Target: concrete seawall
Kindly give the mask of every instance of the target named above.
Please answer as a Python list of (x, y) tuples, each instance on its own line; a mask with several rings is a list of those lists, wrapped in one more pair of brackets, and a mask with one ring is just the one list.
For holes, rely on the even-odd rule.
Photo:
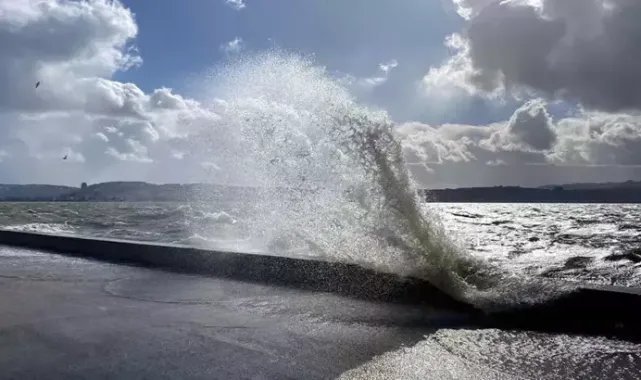
[(203, 249), (170, 244), (144, 243), (110, 239), (99, 239), (4, 230), (0, 230), (0, 244), (43, 250), (68, 255), (97, 259), (105, 261), (138, 265), (188, 273), (208, 275), (245, 281), (293, 287), (322, 292), (330, 292), (364, 299), (393, 302), (410, 303), (428, 303), (450, 309), (475, 312), (471, 306), (453, 300), (427, 282), (411, 278), (406, 278), (391, 274), (382, 273), (353, 264), (330, 262), (318, 258), (298, 257), (287, 257), (265, 254), (252, 254)]
[(87, 260), (30, 249), (0, 245), (0, 379), (251, 379), (331, 379), (386, 352), (415, 344), (438, 329), (464, 326), (467, 317), (465, 313), (450, 312), (428, 306), (363, 300), (344, 296), (203, 275), (186, 274), (131, 265), (112, 264), (99, 260)]
[(609, 336), (641, 343), (641, 289), (606, 286), (596, 286), (584, 285), (573, 292), (550, 302), (521, 309), (508, 310), (487, 315), (486, 324), (492, 327), (535, 330), (539, 331), (569, 334), (580, 334)]
[(586, 286), (552, 302), (531, 307), (486, 314), (466, 304), (454, 300), (425, 281), (378, 272), (352, 264), (331, 262), (317, 258), (299, 257), (285, 257), (273, 255), (216, 251), (176, 245), (142, 243), (108, 239), (98, 239), (0, 230), (0, 244), (23, 247), (112, 262), (164, 269), (169, 271), (199, 274), (265, 284), (290, 287), (318, 292), (328, 292), (363, 299), (396, 303), (427, 304), (432, 307), (466, 313), (471, 318), (467, 319), (480, 327), (489, 327), (523, 329), (569, 333), (590, 334), (614, 336), (641, 342), (641, 290), (616, 287), (602, 287)]

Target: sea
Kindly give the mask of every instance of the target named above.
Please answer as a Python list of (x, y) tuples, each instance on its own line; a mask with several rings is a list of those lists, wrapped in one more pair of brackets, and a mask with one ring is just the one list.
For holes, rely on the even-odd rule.
[[(439, 218), (445, 232), (457, 246), (471, 255), (507, 271), (535, 278), (552, 278), (587, 284), (611, 285), (641, 287), (641, 204), (560, 204), (490, 203), (423, 203), (424, 212)], [(256, 224), (254, 212), (241, 201), (215, 204), (164, 202), (153, 203), (139, 202), (50, 202), (0, 203), (0, 228), (12, 230), (90, 237), (185, 245), (217, 250), (284, 255), (319, 255), (308, 247), (304, 239), (297, 241), (297, 237), (270, 235)], [(330, 251), (324, 258), (333, 258)], [(372, 257), (373, 265), (379, 257)]]
[[(216, 124), (199, 127), (197, 122), (182, 126), (190, 132), (187, 144), (191, 155), (201, 157), (211, 171), (210, 183), (243, 183), (261, 189), (258, 195), (239, 200), (204, 194), (186, 203), (0, 203), (0, 226), (8, 229), (46, 233), (187, 245), (221, 250), (311, 257), (353, 263), (381, 271), (422, 278), (451, 296), (486, 311), (548, 301), (583, 283), (641, 287), (641, 209), (639, 205), (551, 204), (443, 204), (422, 202), (405, 162), (404, 145), (395, 132), (394, 123), (385, 112), (359, 105), (342, 82), (307, 57), (280, 51), (271, 51), (237, 59), (212, 73), (211, 111), (218, 116)], [(605, 338), (484, 329), (443, 329), (414, 345), (385, 354), (344, 375), (351, 379), (458, 379), (473, 378), (498, 379), (641, 378), (641, 345)]]
[[(426, 203), (421, 206), (425, 213), (439, 218), (447, 235), (458, 248), (501, 269), (531, 279), (561, 279), (578, 283), (641, 286), (641, 266), (635, 257), (641, 244), (640, 205), (588, 204), (490, 204), (468, 203)], [(441, 329), (413, 346), (385, 353), (342, 375), (344, 380), (403, 379), (641, 379), (641, 345), (608, 338), (490, 329)], [(214, 203), (61, 203), (0, 203), (0, 226), (5, 229), (80, 236), (187, 245), (245, 252), (266, 252), (282, 255), (306, 253), (305, 243), (290, 235), (285, 239), (279, 235), (270, 241), (266, 230), (256, 230), (253, 211), (242, 202)], [(379, 261), (372, 256), (372, 263)]]

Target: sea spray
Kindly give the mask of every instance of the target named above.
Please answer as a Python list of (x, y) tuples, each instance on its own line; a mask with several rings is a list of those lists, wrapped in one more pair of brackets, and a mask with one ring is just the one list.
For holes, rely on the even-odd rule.
[(468, 255), (449, 239), (437, 216), (422, 211), (416, 190), (407, 171), (399, 142), (395, 138), (393, 124), (384, 112), (370, 110), (357, 104), (345, 88), (309, 59), (280, 51), (273, 51), (239, 58), (218, 69), (211, 79), (212, 109), (220, 117), (216, 123), (193, 138), (193, 151), (207, 156), (220, 170), (215, 173), (216, 178), (232, 178), (261, 190), (246, 201), (252, 203), (254, 215), (249, 226), (252, 235), (262, 237), (266, 249), (282, 254), (298, 248), (328, 259), (351, 262), (384, 271), (424, 278), (451, 295), (484, 308), (536, 302), (558, 293), (557, 289), (504, 272)]

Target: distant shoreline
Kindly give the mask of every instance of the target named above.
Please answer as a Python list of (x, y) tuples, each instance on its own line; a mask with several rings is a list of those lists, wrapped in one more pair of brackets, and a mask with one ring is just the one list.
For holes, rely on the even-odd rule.
[[(258, 194), (255, 188), (207, 184), (152, 184), (144, 182), (107, 182), (91, 185), (83, 184), (79, 187), (44, 185), (0, 185), (0, 202), (185, 202), (197, 199), (216, 199), (220, 198), (237, 200), (250, 199)], [(535, 188), (512, 186), (478, 187), (445, 189), (419, 189), (420, 198), (427, 202), (460, 203), (584, 203), (588, 204), (601, 203), (641, 203), (641, 181), (628, 181), (619, 183), (608, 183), (552, 185)]]
[(581, 184), (551, 185), (535, 188), (512, 186), (480, 187), (428, 190), (421, 190), (421, 196), (428, 202), (512, 203), (619, 203), (641, 203), (641, 182), (633, 181), (628, 181), (617, 183), (591, 183)]

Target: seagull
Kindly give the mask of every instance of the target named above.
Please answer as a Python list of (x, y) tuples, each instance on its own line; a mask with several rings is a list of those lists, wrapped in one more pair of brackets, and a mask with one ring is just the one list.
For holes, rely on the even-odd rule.
[(39, 81), (35, 84), (35, 88), (38, 88), (39, 87), (41, 82)]
[(68, 156), (69, 155), (65, 155), (63, 158), (63, 160), (67, 160)]

